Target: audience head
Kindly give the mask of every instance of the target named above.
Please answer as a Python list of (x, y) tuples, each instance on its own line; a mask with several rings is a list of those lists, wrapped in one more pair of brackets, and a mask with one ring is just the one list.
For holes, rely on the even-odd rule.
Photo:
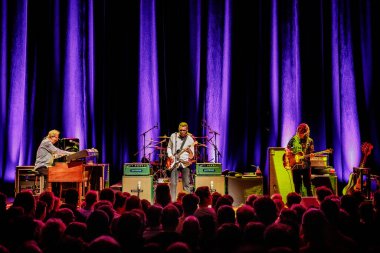
[(212, 207), (215, 209), (216, 204), (218, 199), (222, 196), (220, 193), (215, 191), (215, 192), (212, 193)]
[(125, 210), (127, 211), (131, 211), (133, 209), (142, 209), (141, 201), (139, 197), (135, 195), (130, 196), (127, 200), (126, 198), (126, 201)]
[(99, 200), (107, 200), (111, 202), (112, 206), (114, 205), (115, 201), (115, 192), (110, 188), (105, 188), (101, 190), (99, 196)]
[(259, 197), (255, 194), (250, 194), (247, 198), (245, 204), (249, 205), (253, 207), (253, 202)]
[(177, 194), (177, 199), (175, 200), (179, 203), (182, 203), (182, 199), (187, 193), (182, 191)]
[(179, 212), (177, 208), (172, 204), (169, 204), (163, 208), (161, 220), (163, 230), (168, 231), (176, 231), (176, 228), (179, 222)]
[(48, 214), (49, 213), (54, 209), (54, 193), (52, 192), (45, 191), (41, 193), (38, 199), (41, 200), (46, 203), (47, 207), (46, 206)]
[(70, 224), (71, 222), (75, 221), (75, 216), (72, 210), (68, 208), (60, 208), (55, 212), (54, 217), (62, 220), (66, 226)]
[(65, 231), (64, 234), (75, 238), (80, 238), (78, 239), (84, 240), (87, 232), (87, 227), (86, 223), (73, 221), (75, 222), (72, 222), (68, 225), (67, 226)]
[(245, 226), (248, 222), (255, 221), (256, 219), (255, 213), (253, 207), (243, 204), (245, 205), (243, 205), (237, 209), (236, 213), (236, 217), (237, 223), (238, 223), (241, 230), (243, 231)]
[(236, 219), (235, 216), (235, 212), (232, 206), (226, 205), (220, 206), (217, 212), (217, 222), (218, 226), (219, 226), (225, 223), (235, 223)]
[(89, 243), (88, 248), (88, 252), (95, 253), (110, 253), (108, 252), (117, 253), (121, 253), (123, 252), (121, 247), (119, 243), (112, 237), (108, 235), (101, 235), (93, 240), (93, 241)]
[(211, 205), (212, 200), (211, 198), (211, 194), (210, 190), (208, 186), (201, 186), (196, 189), (195, 193), (199, 198), (199, 206), (203, 207), (207, 207), (207, 206)]
[(13, 203), (13, 206), (18, 206), (23, 208), (24, 210), (24, 214), (30, 216), (34, 217), (35, 213), (35, 200), (33, 195), (31, 191), (27, 190), (29, 191), (24, 191), (17, 193)]
[(93, 206), (98, 200), (98, 192), (94, 190), (91, 190), (87, 192), (85, 196), (85, 200), (86, 206), (90, 208), (90, 207), (94, 207)]
[(326, 197), (332, 195), (333, 195), (333, 193), (331, 189), (326, 186), (320, 186), (316, 188), (316, 193), (318, 202), (321, 203), (325, 198)]
[(218, 211), (220, 207), (225, 205), (232, 206), (232, 203), (230, 199), (224, 196), (223, 196), (218, 199), (214, 208), (216, 213), (217, 211), (218, 213)]
[(295, 192), (291, 192), (287, 194), (287, 202), (286, 204), (288, 208), (292, 208), (290, 207), (294, 204), (300, 204), (302, 199), (301, 195), (298, 193)]
[(199, 202), (199, 197), (196, 195), (192, 193), (188, 193), (190, 194), (186, 194), (182, 199), (182, 204), (183, 212), (185, 216), (192, 215), (197, 210)]
[(159, 183), (158, 185), (157, 183), (156, 189), (155, 202), (156, 204), (160, 204), (163, 208), (164, 207), (170, 203), (171, 203), (171, 198), (170, 189), (167, 183)]
[(152, 205), (147, 209), (146, 215), (147, 221), (147, 226), (150, 227), (158, 227), (161, 223), (161, 217), (163, 209), (160, 205), (156, 204)]
[(255, 200), (253, 204), (254, 204), (254, 209), (257, 217), (259, 221), (263, 222), (265, 225), (269, 225), (273, 223), (277, 218), (277, 210), (276, 206), (274, 202), (271, 198), (266, 196), (262, 196)]

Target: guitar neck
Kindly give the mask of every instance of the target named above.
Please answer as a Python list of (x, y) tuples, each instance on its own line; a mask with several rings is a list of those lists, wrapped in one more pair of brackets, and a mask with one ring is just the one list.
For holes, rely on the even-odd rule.
[(328, 150), (325, 150), (317, 152), (304, 155), (303, 157), (308, 157), (312, 155), (316, 155), (323, 154), (329, 152)]

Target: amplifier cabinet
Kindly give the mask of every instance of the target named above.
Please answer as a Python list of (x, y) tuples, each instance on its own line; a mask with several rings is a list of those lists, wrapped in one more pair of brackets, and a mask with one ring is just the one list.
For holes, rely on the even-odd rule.
[(123, 176), (122, 179), (122, 191), (130, 193), (132, 195), (138, 196), (141, 199), (145, 199), (153, 203), (153, 177), (154, 176), (151, 175), (147, 176)]
[(148, 163), (125, 163), (123, 169), (123, 175), (128, 176), (146, 176), (151, 174), (150, 168), (150, 164)]
[(195, 191), (197, 187), (204, 186), (208, 186), (210, 189), (211, 193), (216, 192), (217, 192), (223, 195), (226, 193), (225, 181), (225, 177), (221, 175), (209, 176), (204, 176), (194, 175), (195, 179), (194, 185), (194, 189)]
[(221, 163), (197, 163), (196, 166), (196, 174), (199, 175), (221, 175), (222, 173), (222, 167)]

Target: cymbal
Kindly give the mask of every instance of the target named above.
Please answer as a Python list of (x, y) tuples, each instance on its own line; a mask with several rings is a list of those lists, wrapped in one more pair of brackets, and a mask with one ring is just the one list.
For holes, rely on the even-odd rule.
[(203, 147), (207, 148), (206, 144), (205, 144), (200, 143), (196, 145), (199, 147)]
[(158, 138), (163, 138), (167, 139), (171, 138), (165, 135), (161, 136), (158, 136)]
[(209, 136), (204, 136), (196, 137), (198, 136), (193, 136), (193, 138), (200, 139), (207, 139), (208, 137)]

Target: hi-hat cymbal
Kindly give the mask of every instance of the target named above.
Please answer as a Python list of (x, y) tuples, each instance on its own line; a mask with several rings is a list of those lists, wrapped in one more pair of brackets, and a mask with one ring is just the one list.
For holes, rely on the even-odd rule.
[(158, 138), (165, 138), (166, 139), (171, 138), (165, 135), (163, 136), (158, 136)]

